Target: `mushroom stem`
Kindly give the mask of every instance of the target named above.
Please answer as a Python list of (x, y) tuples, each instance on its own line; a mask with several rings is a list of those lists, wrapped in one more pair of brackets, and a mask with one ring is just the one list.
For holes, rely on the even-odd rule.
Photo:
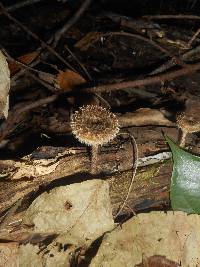
[(179, 139), (180, 147), (184, 147), (186, 142), (187, 131), (182, 131), (184, 130), (180, 129)]
[(94, 146), (94, 144), (91, 149), (91, 154), (92, 152), (91, 159), (91, 173), (93, 174), (97, 174), (98, 172), (97, 164), (98, 160), (98, 156), (99, 146), (97, 145)]

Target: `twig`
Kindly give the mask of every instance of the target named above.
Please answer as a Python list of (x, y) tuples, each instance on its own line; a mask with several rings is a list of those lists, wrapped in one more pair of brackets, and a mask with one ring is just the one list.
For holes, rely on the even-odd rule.
[(158, 19), (178, 19), (193, 20), (200, 20), (200, 16), (192, 15), (186, 15), (180, 14), (178, 15), (147, 15), (142, 17), (145, 19), (151, 19), (149, 20)]
[(49, 45), (39, 38), (35, 33), (30, 30), (29, 29), (29, 28), (24, 25), (19, 21), (15, 18), (9, 14), (2, 4), (1, 2), (0, 5), (1, 10), (6, 17), (7, 17), (22, 29), (29, 35), (36, 40), (41, 43), (42, 47), (46, 48), (47, 50), (63, 63), (68, 67), (74, 71), (76, 70), (62, 57)]
[(83, 3), (78, 10), (66, 23), (62, 28), (57, 31), (52, 39), (54, 40), (52, 46), (55, 47), (56, 47), (59, 41), (63, 34), (65, 34), (78, 20), (85, 11), (89, 6), (92, 1), (93, 0), (83, 0)]
[(119, 83), (109, 84), (97, 86), (92, 87), (83, 89), (81, 90), (82, 92), (93, 93), (120, 90), (132, 88), (137, 87), (141, 87), (153, 84), (160, 83), (171, 80), (178, 77), (197, 72), (200, 68), (200, 63), (195, 63), (197, 64), (191, 64), (179, 70), (173, 71), (163, 74), (157, 75), (155, 76), (142, 79), (134, 80), (130, 81), (126, 81)]
[(92, 81), (92, 79), (89, 73), (85, 67), (75, 55), (69, 48), (67, 45), (64, 45), (64, 46), (69, 53), (79, 65), (82, 69), (89, 80), (90, 81)]
[[(126, 32), (108, 32), (110, 33), (106, 33), (99, 36), (99, 38), (102, 38), (116, 36), (125, 36), (138, 39), (148, 43), (152, 46), (159, 50), (167, 56), (173, 59), (170, 59), (174, 61), (178, 64), (182, 66), (186, 66), (186, 65), (181, 59), (174, 55), (166, 49), (162, 47), (152, 40), (140, 35)], [(90, 43), (92, 44), (98, 41), (97, 39)]]
[(41, 79), (35, 75), (30, 72), (27, 72), (27, 75), (31, 77), (36, 81), (45, 87), (50, 90), (50, 91), (55, 93), (56, 90), (57, 92), (57, 89), (55, 87)]
[[(9, 61), (14, 62), (19, 65), (20, 68), (29, 70), (36, 73), (40, 74), (44, 74), (46, 75), (47, 73), (35, 69), (30, 66), (27, 65), (19, 61), (14, 59), (13, 57), (9, 55), (7, 51), (5, 49), (1, 49), (6, 56), (8, 60)], [(44, 81), (33, 74), (31, 72), (27, 71), (27, 75), (31, 77), (38, 82), (51, 91), (54, 92), (56, 91), (56, 88), (50, 84)]]
[(124, 208), (129, 197), (130, 193), (132, 189), (133, 184), (135, 177), (138, 165), (138, 151), (137, 144), (133, 135), (130, 134), (131, 140), (132, 140), (133, 152), (133, 157), (134, 161), (132, 169), (132, 177), (131, 182), (129, 186), (127, 194), (121, 207), (115, 216), (115, 220), (118, 217)]
[(199, 34), (200, 32), (200, 27), (192, 37), (188, 43), (188, 47), (191, 47), (192, 45), (192, 44)]
[[(180, 60), (184, 62), (188, 62), (192, 60), (198, 60), (199, 58), (200, 49), (200, 45), (193, 49), (189, 51), (188, 51), (180, 56)], [(148, 75), (153, 75), (158, 74), (162, 72), (166, 71), (172, 67), (176, 66), (177, 62), (172, 58), (157, 68)], [(196, 57), (195, 59), (195, 55), (197, 55)]]
[(34, 4), (39, 2), (43, 0), (26, 0), (24, 1), (23, 1), (19, 3), (17, 3), (11, 6), (5, 7), (5, 8), (8, 12), (12, 12), (20, 8), (22, 8), (26, 6)]

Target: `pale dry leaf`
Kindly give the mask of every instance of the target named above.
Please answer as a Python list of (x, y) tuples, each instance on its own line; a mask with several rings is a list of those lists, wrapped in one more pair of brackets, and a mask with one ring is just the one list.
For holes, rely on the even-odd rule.
[(169, 126), (173, 126), (173, 123), (166, 118), (160, 110), (148, 108), (141, 108), (133, 112), (129, 112), (122, 115), (118, 117), (121, 127), (139, 126), (150, 125)]
[(0, 118), (6, 118), (8, 117), (9, 103), (9, 99), (10, 81), (10, 72), (8, 66), (8, 62), (7, 64), (6, 58), (0, 50)]
[(77, 238), (78, 241), (94, 240), (103, 234), (103, 233), (112, 229), (114, 225), (109, 194), (109, 186), (107, 181), (97, 180), (93, 180), (60, 187), (52, 189), (49, 193), (46, 192), (39, 196), (31, 205), (26, 212), (23, 221), (27, 224), (34, 224), (34, 232), (48, 233), (70, 233), (72, 237)]
[(38, 245), (26, 244), (28, 245), (21, 245), (19, 249), (19, 266), (24, 267), (44, 267), (45, 265), (45, 258), (43, 258), (43, 253), (40, 253), (40, 249)]
[(67, 234), (62, 234), (64, 235), (59, 235), (54, 241), (45, 247), (45, 245), (41, 250), (38, 245), (27, 244), (25, 245), (21, 245), (19, 249), (19, 258), (20, 266), (27, 267), (31, 266), (32, 267), (57, 267), (55, 266), (64, 267), (70, 267), (71, 265), (72, 256), (75, 252), (77, 250), (83, 246), (83, 245), (77, 243), (71, 236)]
[(19, 267), (18, 249), (18, 243), (14, 242), (10, 242), (5, 243), (0, 243), (0, 266), (3, 267)]
[(152, 213), (139, 214), (122, 225), (122, 229), (117, 229), (108, 234), (105, 235), (98, 251), (95, 257), (91, 262), (90, 267), (110, 267), (133, 266), (141, 264), (145, 258), (147, 259), (156, 255), (166, 257), (166, 260), (181, 264), (182, 267), (195, 267), (200, 265), (200, 231), (199, 233), (200, 225), (200, 216), (196, 214), (188, 215), (183, 212), (150, 212)]

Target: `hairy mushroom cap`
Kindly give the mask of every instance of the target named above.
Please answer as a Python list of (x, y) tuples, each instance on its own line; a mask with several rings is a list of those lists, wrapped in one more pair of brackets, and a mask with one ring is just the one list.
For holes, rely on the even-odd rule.
[(72, 132), (79, 141), (88, 145), (92, 146), (96, 146), (105, 144), (114, 139), (119, 131), (119, 125), (118, 120), (115, 114), (104, 108), (100, 106), (94, 105), (87, 105), (82, 107), (72, 115), (71, 122), (70, 124), (72, 129)]
[(197, 118), (197, 116), (187, 115), (183, 113), (178, 115), (177, 116), (177, 124), (179, 128), (183, 131), (188, 132), (186, 133), (191, 133), (200, 131), (200, 119)]

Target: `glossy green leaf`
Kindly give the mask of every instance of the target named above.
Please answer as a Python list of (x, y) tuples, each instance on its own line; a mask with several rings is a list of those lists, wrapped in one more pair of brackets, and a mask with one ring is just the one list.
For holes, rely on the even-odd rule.
[(173, 156), (173, 170), (171, 180), (170, 194), (171, 204), (173, 210), (180, 210), (184, 211), (188, 213), (196, 213), (200, 214), (200, 157), (191, 154), (191, 153), (187, 152), (174, 143), (167, 136), (166, 138), (168, 143), (171, 149)]

